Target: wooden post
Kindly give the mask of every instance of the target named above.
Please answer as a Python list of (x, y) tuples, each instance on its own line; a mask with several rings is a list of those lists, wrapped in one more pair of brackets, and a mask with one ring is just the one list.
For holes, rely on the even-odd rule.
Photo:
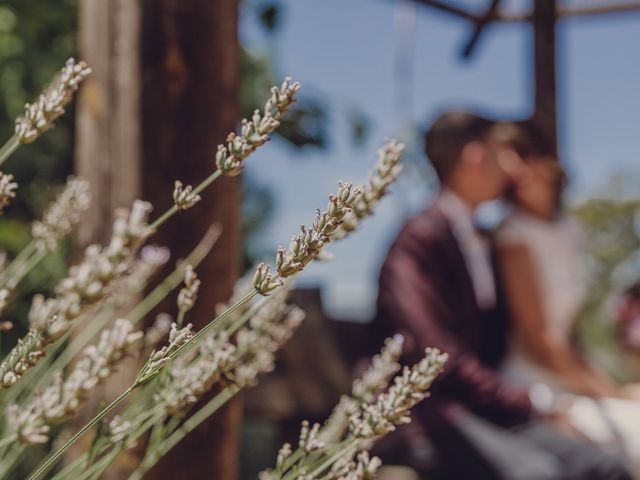
[[(82, 0), (79, 4), (80, 55), (92, 68), (93, 72), (83, 86), (77, 109), (76, 146), (76, 173), (90, 182), (92, 194), (92, 205), (80, 224), (79, 239), (81, 247), (91, 243), (106, 243), (110, 237), (114, 208), (129, 207), (141, 194), (141, 137), (139, 43), (140, 31), (140, 3), (136, 0)], [(118, 372), (110, 377), (106, 384), (96, 388), (96, 393), (79, 415), (77, 423), (81, 425), (94, 415), (101, 400), (111, 401), (133, 381), (138, 367), (138, 358), (129, 357), (121, 366)], [(104, 476), (104, 480), (122, 478), (131, 467), (130, 462), (118, 462)], [(72, 452), (72, 456), (87, 449), (91, 438), (86, 437), (81, 445)]]
[[(109, 237), (114, 207), (129, 206), (135, 197), (152, 201), (157, 215), (172, 204), (173, 181), (178, 178), (187, 184), (195, 184), (213, 171), (216, 147), (236, 125), (238, 118), (237, 96), (238, 74), (238, 0), (80, 0), (80, 32), (81, 56), (93, 67), (94, 73), (84, 86), (78, 110), (76, 156), (77, 173), (91, 182), (95, 200), (81, 231), (81, 243), (105, 240)], [(187, 319), (199, 327), (214, 317), (215, 304), (228, 298), (240, 270), (241, 248), (241, 184), (239, 178), (223, 178), (203, 192), (203, 201), (190, 211), (179, 215), (159, 230), (152, 241), (170, 247), (174, 260), (186, 255), (213, 222), (220, 222), (224, 230), (215, 250), (197, 269), (203, 282), (199, 300)], [(148, 478), (175, 480), (197, 478), (233, 479), (237, 477), (237, 437), (242, 405), (235, 400), (210, 423), (195, 431), (150, 474)], [(163, 306), (168, 311), (175, 311), (175, 295)], [(120, 380), (109, 389), (113, 392), (123, 391)], [(135, 375), (135, 366), (123, 375)]]
[(534, 110), (533, 117), (554, 152), (557, 152), (557, 98), (556, 49), (556, 23), (557, 17), (556, 6), (556, 0), (534, 0), (534, 5), (532, 23), (534, 39)]
[(77, 110), (76, 169), (78, 175), (90, 181), (93, 199), (92, 205), (80, 226), (80, 243), (103, 242), (109, 238), (113, 210), (117, 207), (127, 207), (140, 195), (141, 149), (140, 122), (140, 73), (139, 64), (140, 6), (137, 0), (81, 0), (80, 5), (80, 57), (89, 63), (94, 71), (83, 86)]
[[(237, 0), (143, 0), (142, 64), (143, 84), (143, 196), (152, 202), (159, 213), (172, 204), (173, 181), (178, 178), (185, 183), (194, 185), (215, 169), (214, 158), (217, 144), (222, 143), (238, 122), (238, 41), (237, 37), (238, 9)], [(156, 240), (170, 247), (175, 257), (184, 256), (212, 222), (220, 222), (224, 230), (213, 252), (197, 270), (203, 282), (199, 299), (187, 320), (199, 327), (213, 318), (215, 304), (228, 298), (240, 270), (241, 248), (241, 203), (240, 179), (224, 177), (203, 193), (203, 200), (194, 208), (180, 215), (158, 231)], [(177, 480), (199, 478), (215, 478), (231, 480), (237, 477), (237, 434), (242, 406), (236, 401), (194, 432), (151, 472), (148, 478)], [(171, 298), (167, 308), (175, 310), (175, 298)]]

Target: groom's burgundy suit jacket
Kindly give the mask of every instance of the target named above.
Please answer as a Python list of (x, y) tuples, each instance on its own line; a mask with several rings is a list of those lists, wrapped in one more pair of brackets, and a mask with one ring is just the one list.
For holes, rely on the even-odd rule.
[(477, 304), (471, 280), (461, 251), (446, 218), (435, 204), (408, 221), (393, 244), (381, 269), (378, 302), (377, 325), (387, 330), (402, 333), (405, 337), (405, 362), (418, 361), (426, 347), (433, 346), (447, 353), (449, 357), (446, 368), (431, 388), (432, 397), (420, 405), (417, 415), (427, 430), (436, 433), (454, 423), (461, 409), (466, 409), (497, 424), (508, 426), (523, 422), (531, 416), (531, 405), (526, 392), (506, 384), (496, 370), (506, 351), (508, 324), (498, 284), (496, 307), (490, 311), (481, 311)]

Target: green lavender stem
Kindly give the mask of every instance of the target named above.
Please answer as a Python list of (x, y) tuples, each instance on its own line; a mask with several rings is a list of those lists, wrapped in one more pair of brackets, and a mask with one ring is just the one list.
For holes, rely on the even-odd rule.
[(10, 435), (0, 440), (0, 450), (4, 449), (5, 447), (9, 446), (15, 442), (17, 437), (15, 436), (17, 435)]
[(74, 480), (91, 480), (100, 478), (106, 470), (113, 462), (122, 450), (121, 446), (114, 449), (99, 460), (94, 464), (88, 468), (81, 474), (78, 476), (74, 476)]
[[(175, 214), (179, 211), (178, 207), (174, 204), (150, 225), (150, 228), (155, 231)], [(217, 170), (200, 183), (200, 184), (194, 188), (193, 193), (195, 196), (201, 192), (218, 178), (222, 175), (222, 171)]]
[(127, 317), (131, 322), (136, 323), (147, 315), (154, 307), (182, 282), (187, 264), (195, 267), (201, 263), (211, 250), (219, 238), (223, 228), (218, 224), (214, 224), (207, 231), (200, 242), (184, 261), (179, 264), (169, 276), (130, 311)]
[(75, 470), (82, 466), (83, 471), (85, 467), (84, 464), (89, 458), (89, 454), (86, 452), (79, 456), (58, 472), (56, 474), (51, 480), (61, 480), (67, 478), (73, 478), (77, 480), (77, 475), (75, 472)]
[[(2, 402), (4, 404), (13, 402), (23, 391), (33, 388), (34, 384), (42, 385), (46, 380), (50, 378), (53, 372), (62, 371), (71, 361), (107, 324), (113, 317), (109, 315), (103, 315), (93, 320), (86, 328), (81, 330), (65, 348), (65, 342), (71, 335), (67, 334), (51, 348), (47, 352), (47, 358), (54, 359), (47, 367), (45, 363), (40, 363), (28, 372), (30, 378), (25, 378), (11, 389), (7, 390)], [(184, 261), (179, 264), (161, 283), (129, 312), (124, 316), (135, 325), (142, 319), (163, 299), (180, 284), (183, 278), (186, 265), (198, 266), (214, 246), (221, 232), (221, 227), (216, 224), (209, 228), (201, 240)], [(76, 323), (81, 323), (92, 311), (91, 310), (80, 317)]]
[(248, 321), (268, 302), (274, 297), (270, 296), (262, 299), (254, 305), (246, 312), (241, 316), (233, 323), (223, 330), (230, 336), (232, 335)]
[(176, 322), (178, 329), (181, 329), (183, 325), (185, 317), (185, 312), (181, 310), (180, 310), (177, 317)]
[(234, 385), (224, 389), (205, 405), (187, 420), (156, 447), (151, 453), (151, 455), (145, 458), (138, 468), (129, 478), (129, 480), (141, 480), (146, 472), (157, 463), (157, 461), (161, 458), (176, 445), (187, 435), (208, 418), (235, 395), (240, 391), (240, 387)]
[(0, 274), (0, 284), (4, 285), (14, 272), (22, 266), (36, 251), (36, 243), (32, 240), (27, 246), (23, 248), (7, 267)]
[(185, 350), (194, 346), (216, 325), (223, 321), (234, 312), (248, 302), (258, 294), (258, 291), (253, 290), (246, 295), (220, 315), (206, 325), (200, 330), (188, 341), (182, 345), (171, 354), (168, 358), (174, 359)]
[(22, 454), (25, 450), (25, 445), (17, 443), (14, 443), (8, 451), (6, 455), (3, 456), (0, 462), (0, 478), (5, 479), (13, 470), (16, 467), (17, 463), (20, 459)]
[[(80, 473), (85, 472), (87, 468), (84, 464), (89, 458), (88, 453), (84, 453), (63, 469), (56, 474), (51, 480), (66, 480), (70, 479), (77, 480)], [(151, 426), (159, 421), (163, 417), (156, 411), (152, 411), (140, 418), (135, 418), (140, 422), (140, 426), (135, 429), (135, 433), (131, 435), (128, 441), (135, 441), (147, 431)], [(110, 442), (105, 442), (98, 451), (97, 456), (107, 453), (107, 455), (113, 455), (106, 464), (101, 464), (100, 468), (102, 469), (101, 473), (116, 459), (117, 455), (113, 451), (121, 452), (121, 445), (115, 445)]]
[(15, 289), (22, 279), (46, 256), (46, 252), (36, 251), (21, 265), (15, 268), (16, 269), (6, 281), (6, 286), (11, 290)]
[(101, 411), (89, 422), (75, 434), (61, 447), (51, 455), (40, 465), (36, 471), (29, 476), (27, 480), (38, 480), (49, 471), (66, 451), (79, 439), (88, 431), (100, 422), (112, 410), (122, 401), (126, 399), (133, 391), (133, 387), (130, 387), (109, 404), (106, 408)]
[(281, 476), (291, 468), (303, 457), (304, 451), (302, 448), (298, 448), (286, 459), (283, 465), (280, 470), (276, 470), (281, 474)]
[[(92, 428), (100, 421), (114, 408), (121, 402), (127, 398), (134, 390), (147, 383), (157, 376), (163, 369), (162, 367), (155, 371), (142, 377), (138, 377), (134, 383), (117, 398), (83, 427), (60, 448), (47, 459), (32, 475), (28, 477), (28, 480), (37, 480), (43, 476), (58, 460), (64, 452), (88, 431)], [(215, 324), (223, 320), (249, 300), (255, 296), (258, 292), (254, 291), (248, 294), (222, 314), (208, 324), (187, 342), (173, 352), (168, 358), (173, 359), (188, 347), (193, 345)]]
[[(257, 313), (263, 306), (274, 298), (273, 296), (264, 297), (241, 316), (233, 323), (224, 329), (230, 337), (231, 336)], [(283, 287), (289, 284), (293, 281), (293, 277), (290, 277), (285, 280)]]
[(0, 165), (2, 165), (17, 149), (20, 145), (18, 138), (14, 134), (0, 149)]
[(322, 461), (308, 473), (310, 478), (315, 478), (325, 470), (335, 463), (338, 459), (348, 454), (348, 452), (357, 448), (358, 440), (353, 438), (349, 438), (338, 444), (335, 448), (335, 453)]

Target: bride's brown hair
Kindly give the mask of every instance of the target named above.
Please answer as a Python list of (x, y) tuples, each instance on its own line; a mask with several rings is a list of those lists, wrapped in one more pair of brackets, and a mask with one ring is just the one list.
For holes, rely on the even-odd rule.
[[(528, 120), (509, 122), (500, 122), (494, 125), (491, 133), (497, 142), (513, 150), (524, 163), (544, 162), (548, 176), (555, 188), (555, 198), (557, 209), (561, 208), (563, 192), (567, 185), (568, 181), (566, 173), (549, 144), (532, 121)], [(506, 197), (512, 199), (514, 194), (513, 190), (508, 190)]]

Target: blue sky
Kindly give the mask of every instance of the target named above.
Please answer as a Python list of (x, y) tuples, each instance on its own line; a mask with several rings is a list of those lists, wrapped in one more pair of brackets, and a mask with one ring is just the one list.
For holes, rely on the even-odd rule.
[[(255, 50), (274, 49), (275, 70), (301, 81), (304, 90), (325, 98), (330, 111), (331, 145), (326, 151), (297, 151), (275, 140), (248, 162), (247, 171), (275, 191), (277, 209), (264, 234), (264, 244), (285, 244), (301, 223), (310, 223), (316, 208), (324, 206), (327, 193), (334, 191), (338, 180), (363, 180), (384, 137), (402, 135), (406, 121), (424, 125), (442, 109), (452, 105), (475, 107), (504, 117), (527, 116), (531, 109), (531, 33), (520, 24), (496, 25), (487, 31), (470, 62), (460, 60), (459, 52), (469, 33), (469, 25), (460, 20), (408, 2), (388, 0), (283, 0), (284, 14), (282, 27), (273, 43), (262, 34), (249, 14), (241, 22), (241, 39)], [(562, 158), (571, 175), (573, 199), (610, 192), (612, 184), (632, 189), (640, 176), (640, 56), (635, 51), (640, 39), (640, 13), (562, 20), (558, 32), (560, 143)], [(407, 176), (355, 236), (331, 249), (337, 259), (325, 265), (315, 266), (302, 276), (301, 285), (322, 285), (324, 300), (330, 312), (336, 316), (367, 317), (372, 311), (375, 299), (376, 277), (386, 249), (404, 219), (427, 202), (424, 186)], [(362, 110), (372, 123), (364, 146), (354, 146), (345, 132), (347, 114), (354, 109)], [(398, 72), (402, 59), (408, 59), (410, 76)], [(509, 5), (516, 10), (528, 2), (512, 0)], [(473, 7), (487, 2), (467, 1)]]

